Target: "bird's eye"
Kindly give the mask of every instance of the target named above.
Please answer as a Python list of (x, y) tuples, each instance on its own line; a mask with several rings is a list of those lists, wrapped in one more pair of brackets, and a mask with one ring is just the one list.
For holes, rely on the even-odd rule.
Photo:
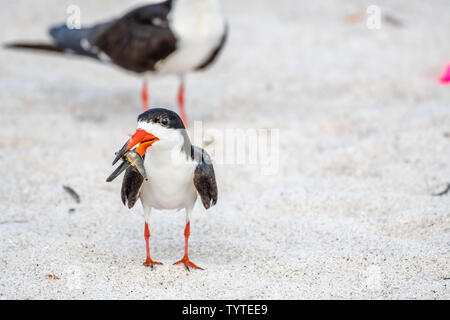
[(165, 126), (168, 125), (169, 121), (169, 119), (165, 117), (161, 119), (161, 124)]

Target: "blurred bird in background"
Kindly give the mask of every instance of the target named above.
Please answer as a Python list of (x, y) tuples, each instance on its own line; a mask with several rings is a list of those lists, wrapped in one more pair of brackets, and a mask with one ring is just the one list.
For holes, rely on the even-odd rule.
[(144, 111), (150, 107), (147, 83), (147, 77), (152, 74), (157, 75), (177, 75), (180, 80), (177, 100), (181, 118), (187, 126), (187, 118), (185, 108), (185, 75), (190, 72), (204, 69), (214, 62), (224, 46), (227, 37), (228, 29), (226, 21), (221, 10), (219, 0), (168, 0), (160, 3), (145, 5), (132, 10), (121, 17), (86, 28), (71, 29), (65, 24), (53, 27), (48, 30), (54, 43), (39, 43), (19, 42), (5, 45), (10, 48), (44, 50), (50, 52), (79, 55), (95, 59), (104, 63), (109, 63), (135, 73), (143, 77), (143, 85), (141, 93), (142, 106)]

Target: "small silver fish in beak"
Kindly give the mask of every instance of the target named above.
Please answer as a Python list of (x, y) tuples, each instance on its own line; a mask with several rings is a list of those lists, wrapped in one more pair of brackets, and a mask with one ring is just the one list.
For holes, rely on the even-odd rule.
[(123, 163), (107, 178), (106, 182), (111, 182), (130, 166), (134, 167), (143, 177), (147, 182), (148, 180), (144, 166), (143, 159), (135, 150), (130, 150), (125, 153), (121, 158), (123, 161)]
[(124, 157), (129, 164), (138, 170), (138, 171), (147, 182), (148, 180), (144, 166), (143, 158), (135, 151), (133, 150), (129, 150), (124, 156)]

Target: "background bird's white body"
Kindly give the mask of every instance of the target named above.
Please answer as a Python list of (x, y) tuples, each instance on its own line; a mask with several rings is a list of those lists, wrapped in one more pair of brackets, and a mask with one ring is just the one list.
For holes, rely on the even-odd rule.
[(168, 18), (170, 28), (177, 38), (177, 50), (163, 60), (156, 64), (157, 73), (164, 74), (183, 74), (194, 70), (207, 61), (220, 44), (226, 29), (226, 21), (221, 11), (219, 1), (217, 0), (176, 0), (173, 4), (173, 8)]

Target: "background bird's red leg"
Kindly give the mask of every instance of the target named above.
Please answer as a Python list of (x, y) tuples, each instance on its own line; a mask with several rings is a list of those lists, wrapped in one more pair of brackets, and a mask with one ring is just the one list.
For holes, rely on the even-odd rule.
[(203, 270), (203, 269), (197, 266), (192, 262), (189, 260), (188, 255), (188, 241), (190, 234), (190, 222), (187, 222), (184, 233), (185, 239), (185, 254), (183, 258), (179, 261), (174, 264), (184, 264), (187, 270), (190, 271), (189, 268), (190, 267), (197, 269)]
[(185, 109), (185, 88), (184, 79), (181, 79), (178, 94), (178, 101), (180, 113), (180, 116), (185, 126), (186, 128), (187, 126), (187, 119)]
[(147, 256), (146, 260), (143, 264), (144, 266), (153, 268), (154, 265), (160, 265), (163, 263), (153, 261), (150, 257), (149, 241), (150, 235), (148, 224), (146, 221), (145, 226), (144, 235), (146, 242), (146, 248)]
[(142, 108), (144, 112), (148, 110), (149, 108), (149, 96), (147, 84), (147, 80), (144, 80), (143, 83), (141, 95), (142, 104)]

